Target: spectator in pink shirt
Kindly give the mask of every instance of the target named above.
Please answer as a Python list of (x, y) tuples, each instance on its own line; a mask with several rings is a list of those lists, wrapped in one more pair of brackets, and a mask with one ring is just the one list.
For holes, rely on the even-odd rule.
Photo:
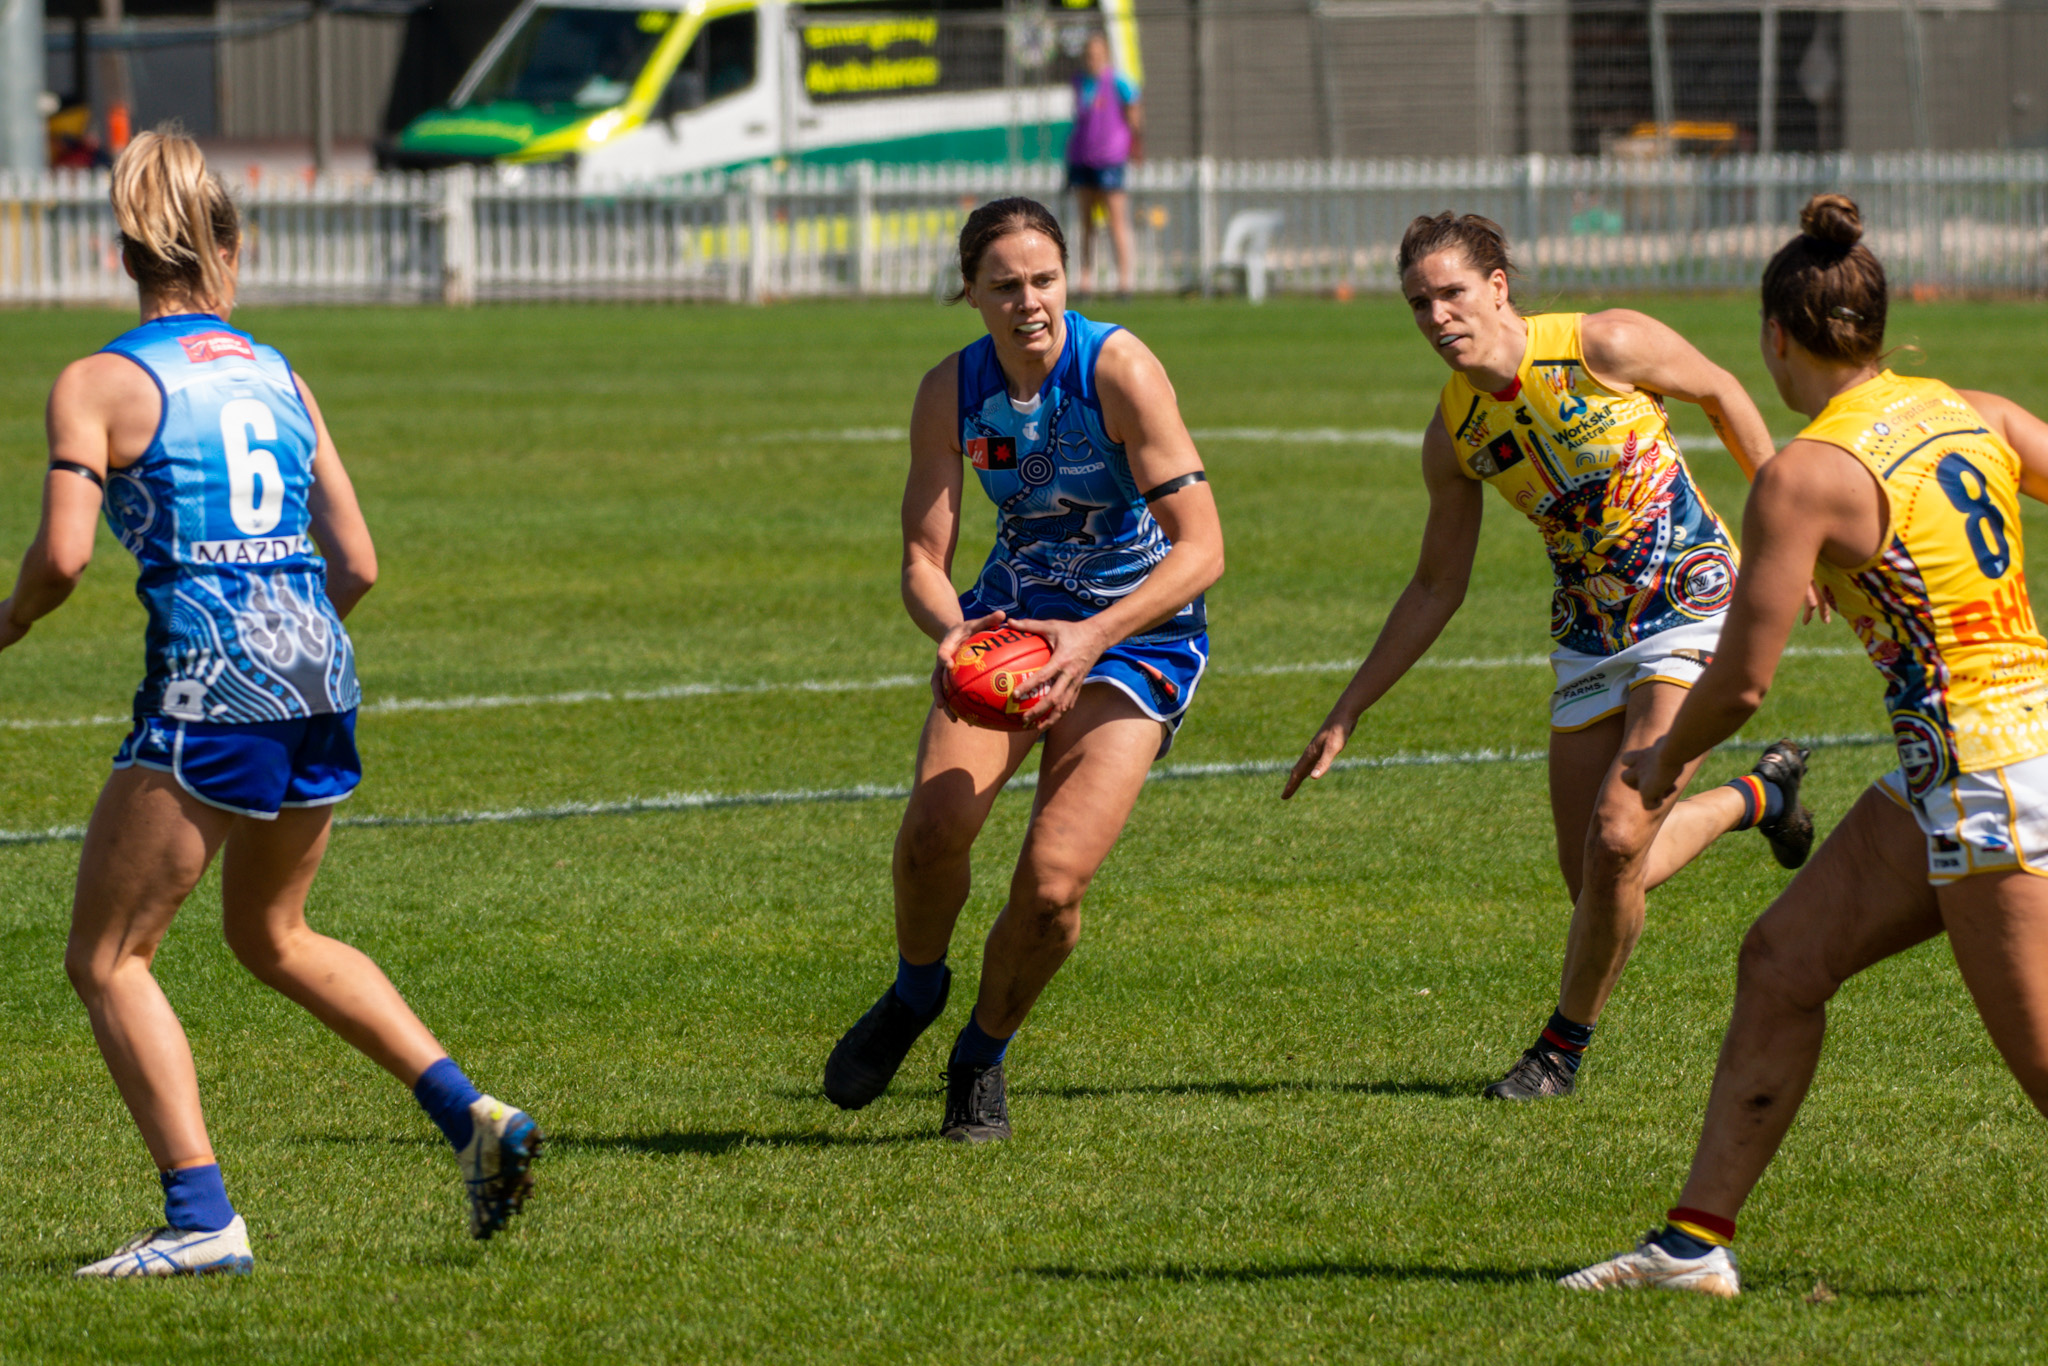
[(1128, 197), (1124, 189), (1127, 163), (1142, 158), (1142, 104), (1137, 86), (1115, 71), (1107, 38), (1099, 33), (1089, 37), (1084, 56), (1085, 72), (1075, 78), (1076, 112), (1066, 154), (1068, 188), (1075, 194), (1082, 219), (1079, 290), (1083, 297), (1092, 291), (1098, 238), (1095, 213), (1099, 206), (1107, 218), (1116, 253), (1120, 293), (1127, 296), (1133, 291), (1133, 245)]

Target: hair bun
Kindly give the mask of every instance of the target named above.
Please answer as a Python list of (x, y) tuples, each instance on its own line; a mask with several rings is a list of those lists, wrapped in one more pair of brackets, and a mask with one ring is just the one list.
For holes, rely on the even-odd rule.
[(1801, 211), (1800, 220), (1801, 231), (1806, 235), (1844, 250), (1854, 247), (1864, 234), (1858, 206), (1846, 196), (1838, 193), (1825, 193), (1814, 196)]

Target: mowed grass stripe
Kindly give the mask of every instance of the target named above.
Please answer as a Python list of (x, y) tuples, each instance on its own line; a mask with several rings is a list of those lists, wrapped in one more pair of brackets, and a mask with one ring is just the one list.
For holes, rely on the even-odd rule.
[[(824, 694), (883, 691), (927, 685), (929, 675), (903, 674), (865, 680), (810, 679), (787, 682), (719, 683), (686, 683), (648, 689), (586, 689), (540, 694), (471, 695), (438, 699), (402, 698), (365, 702), (359, 710), (364, 714), (453, 712), (521, 707), (584, 705), (602, 703), (632, 703), (718, 696), (747, 696), (788, 692)], [(1211, 672), (1221, 676), (1269, 677), (1299, 674), (1348, 673), (1357, 670), (1360, 660), (1337, 660), (1248, 666), (1213, 666)], [(1548, 665), (1548, 655), (1531, 654), (1499, 657), (1425, 658), (1414, 667), (1436, 669), (1494, 669)], [(76, 718), (23, 718), (0, 720), (0, 728), (28, 731), (131, 723), (129, 714), (103, 714)], [(1788, 657), (1853, 657), (1862, 651), (1835, 647), (1790, 647), (1783, 653)]]

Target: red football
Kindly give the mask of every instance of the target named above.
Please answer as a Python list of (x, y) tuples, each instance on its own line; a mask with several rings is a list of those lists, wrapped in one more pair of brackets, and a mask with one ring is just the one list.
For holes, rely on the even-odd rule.
[(1051, 660), (1052, 649), (1046, 637), (1008, 625), (971, 636), (958, 647), (948, 671), (948, 700), (955, 713), (973, 725), (1013, 732), (1027, 728), (1020, 714), (1032, 704), (1023, 697), (1033, 676)]

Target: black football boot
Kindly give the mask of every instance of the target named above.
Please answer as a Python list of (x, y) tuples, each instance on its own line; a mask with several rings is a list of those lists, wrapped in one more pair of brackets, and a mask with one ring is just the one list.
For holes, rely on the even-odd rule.
[(1759, 778), (1777, 785), (1783, 796), (1780, 814), (1771, 820), (1759, 822), (1756, 828), (1766, 840), (1776, 861), (1785, 869), (1797, 869), (1807, 860), (1815, 840), (1815, 826), (1811, 812), (1800, 803), (1798, 795), (1811, 753), (1788, 739), (1781, 739), (1766, 747), (1752, 771)]
[(922, 1018), (898, 997), (893, 986), (840, 1038), (827, 1060), (822, 1087), (828, 1099), (842, 1109), (859, 1110), (884, 1093), (916, 1040), (944, 1012), (953, 973), (947, 968), (936, 1005)]
[(1008, 1139), (1012, 1132), (1007, 1111), (1004, 1069), (1001, 1062), (984, 1065), (961, 1062), (957, 1058), (950, 1062), (946, 1072), (946, 1102), (940, 1137), (954, 1142), (977, 1144)]

